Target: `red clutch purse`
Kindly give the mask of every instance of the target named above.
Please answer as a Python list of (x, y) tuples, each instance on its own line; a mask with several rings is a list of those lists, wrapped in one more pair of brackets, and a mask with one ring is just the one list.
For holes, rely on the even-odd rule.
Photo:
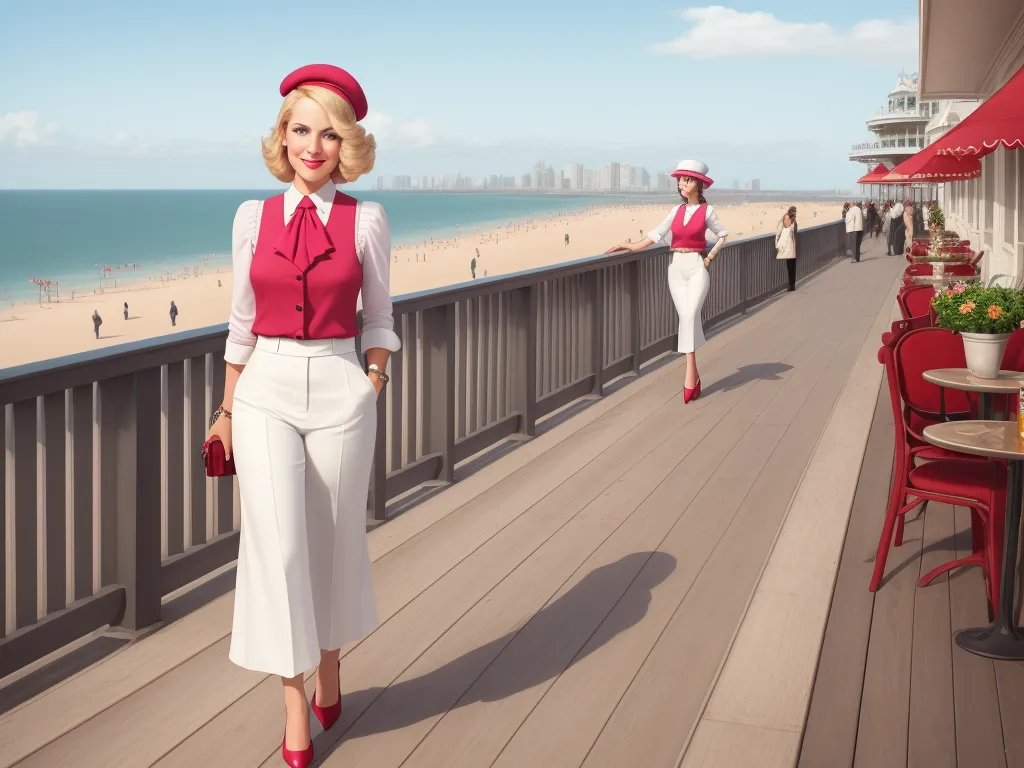
[(211, 477), (228, 476), (236, 474), (233, 458), (227, 458), (223, 443), (219, 437), (214, 436), (205, 442), (202, 451), (205, 462), (207, 476)]

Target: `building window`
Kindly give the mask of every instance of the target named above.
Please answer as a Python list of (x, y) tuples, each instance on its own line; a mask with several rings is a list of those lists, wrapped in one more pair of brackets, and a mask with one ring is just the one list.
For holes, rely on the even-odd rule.
[(1016, 241), (1015, 223), (1017, 210), (1019, 203), (1016, 199), (1017, 185), (1017, 151), (1001, 151), (1004, 173), (1003, 196), (1002, 204), (1003, 208), (1003, 241), (1008, 245), (1013, 245)]
[(939, 106), (939, 102), (934, 100), (931, 104), (932, 114), (936, 114), (938, 112)]
[(917, 105), (917, 101), (916, 97), (910, 96), (912, 97), (907, 97), (906, 105), (907, 111), (913, 111)]

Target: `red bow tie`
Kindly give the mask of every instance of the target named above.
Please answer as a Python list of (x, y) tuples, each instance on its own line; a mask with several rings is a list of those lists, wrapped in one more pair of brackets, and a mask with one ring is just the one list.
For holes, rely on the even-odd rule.
[(335, 249), (317, 214), (316, 207), (308, 196), (303, 196), (291, 220), (274, 245), (274, 251), (293, 262), (298, 269), (305, 272), (319, 257), (330, 255)]

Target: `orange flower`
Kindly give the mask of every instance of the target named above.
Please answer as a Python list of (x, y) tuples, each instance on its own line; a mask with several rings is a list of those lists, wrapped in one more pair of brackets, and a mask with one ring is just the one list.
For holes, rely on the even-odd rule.
[(994, 320), (999, 318), (1003, 312), (1003, 310), (1000, 306), (996, 305), (990, 305), (987, 310), (989, 318)]
[(959, 310), (961, 314), (968, 314), (974, 310), (976, 305), (973, 301), (968, 301), (960, 306)]
[(952, 297), (955, 295), (952, 289), (946, 289), (945, 292), (945, 296), (948, 297)]

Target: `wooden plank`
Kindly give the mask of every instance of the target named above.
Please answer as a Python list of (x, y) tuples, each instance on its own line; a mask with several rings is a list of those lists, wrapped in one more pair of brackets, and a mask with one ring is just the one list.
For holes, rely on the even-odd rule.
[(841, 559), (804, 732), (798, 764), (799, 768), (815, 768), (819, 766), (853, 766), (874, 595), (867, 590), (873, 568), (874, 558), (887, 500), (891, 470), (893, 442), (893, 423), (887, 383), (883, 380), (851, 513), (851, 518)]
[[(983, 766), (994, 768), (1004, 768), (1006, 764), (994, 667), (991, 660), (964, 651), (954, 644), (952, 650), (957, 759), (960, 766)], [(988, 623), (984, 579), (979, 568), (962, 569), (949, 579), (951, 624), (953, 631), (966, 627), (983, 626)], [(967, 556), (971, 549), (970, 513), (964, 508), (956, 507), (955, 539), (958, 556)]]
[(995, 662), (994, 664), (998, 688), (999, 704), (1006, 761), (1008, 768), (1021, 768), (1024, 764), (1024, 731), (1019, 724), (1024, 721), (1024, 662)]
[(854, 766), (868, 768), (882, 768), (886, 766), (906, 766), (910, 697), (910, 680), (914, 611), (923, 529), (923, 519), (914, 516), (906, 522), (903, 547), (890, 550), (882, 586), (876, 594), (868, 650)]
[[(952, 650), (948, 575), (942, 575), (925, 587), (917, 587), (915, 596), (910, 709), (907, 768), (957, 768), (953, 697)], [(924, 521), (924, 537), (920, 568), (920, 575), (956, 558), (954, 543), (954, 511), (952, 507), (934, 502), (929, 504)]]
[(791, 732), (760, 728), (737, 724), (708, 721), (708, 729), (703, 729), (690, 748), (681, 768), (740, 768), (753, 750), (758, 756), (757, 768), (790, 768), (799, 735)]

